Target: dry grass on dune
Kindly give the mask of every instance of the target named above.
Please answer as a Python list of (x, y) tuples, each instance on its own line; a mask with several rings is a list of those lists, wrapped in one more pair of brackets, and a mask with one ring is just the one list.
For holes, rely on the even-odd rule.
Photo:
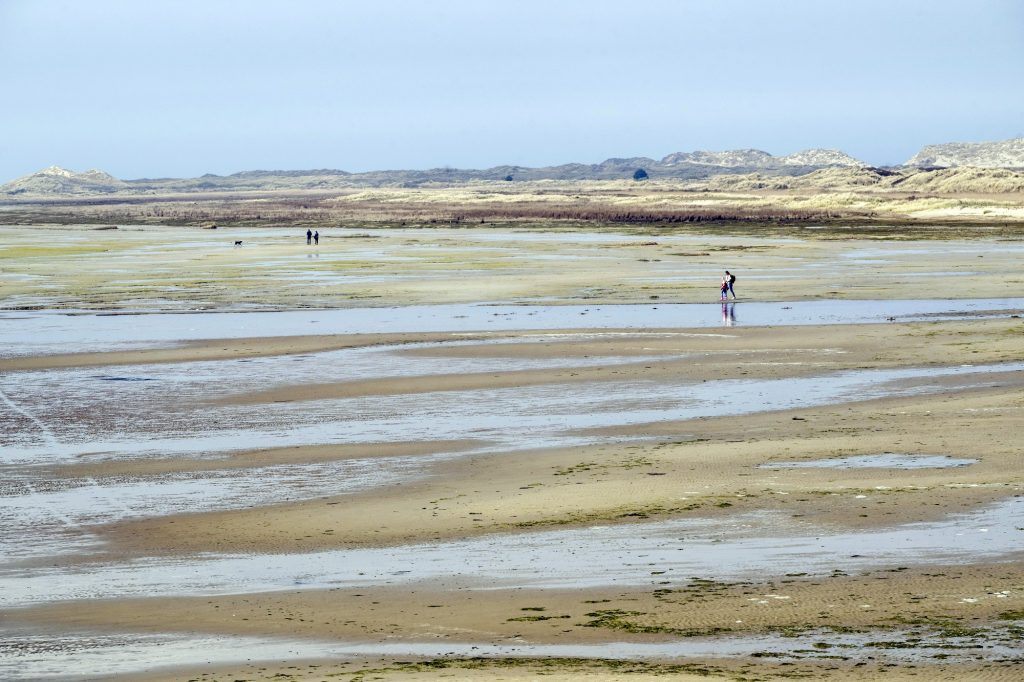
[(831, 168), (796, 177), (780, 177), (760, 174), (724, 175), (700, 181), (571, 181), (495, 182), (397, 187), (198, 193), (171, 195), (86, 197), (11, 201), (0, 207), (0, 222), (8, 224), (94, 223), (199, 225), (208, 224), (262, 226), (302, 225), (335, 226), (363, 224), (391, 225), (474, 224), (495, 222), (606, 225), (693, 225), (726, 223), (755, 224), (863, 224), (892, 225), (894, 221), (969, 221), (973, 224), (1012, 225), (1024, 219), (1024, 171), (962, 168), (898, 173), (868, 168)]

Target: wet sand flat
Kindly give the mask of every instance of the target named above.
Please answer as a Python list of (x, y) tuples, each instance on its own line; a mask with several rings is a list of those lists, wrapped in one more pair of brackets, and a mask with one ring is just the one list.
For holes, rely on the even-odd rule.
[[(108, 627), (111, 622), (138, 632), (164, 632), (167, 620), (187, 619), (200, 631), (224, 635), (306, 637), (313, 641), (381, 641), (414, 652), (416, 644), (540, 645), (597, 645), (624, 642), (657, 644), (682, 638), (757, 636), (782, 632), (794, 638), (813, 636), (840, 643), (844, 634), (867, 633), (883, 641), (885, 629), (917, 633), (922, 637), (968, 637), (1012, 644), (1014, 619), (1003, 617), (1021, 608), (1019, 563), (978, 564), (967, 569), (960, 565), (935, 565), (925, 569), (894, 566), (850, 576), (840, 571), (823, 577), (796, 573), (770, 580), (718, 581), (697, 576), (676, 587), (555, 590), (525, 593), (521, 590), (451, 591), (436, 583), (424, 583), (412, 589), (390, 587), (277, 592), (268, 594), (194, 598), (124, 600), (51, 606), (35, 611), (31, 618), (44, 622), (59, 616), (70, 628)], [(671, 648), (654, 657), (672, 660)], [(1011, 589), (992, 590), (997, 583)]]
[[(89, 352), (41, 336), (0, 359), (3, 544), (0, 605), (8, 643), (0, 651), (0, 672), (14, 679), (409, 679), (744, 678), (935, 679), (1015, 680), (1023, 664), (1023, 453), (1015, 437), (1024, 423), (1024, 326), (1014, 302), (955, 301), (939, 317), (887, 320), (833, 310), (834, 318), (755, 325), (713, 303), (693, 310), (709, 319), (697, 326), (613, 322), (640, 310), (636, 302), (606, 309), (544, 308), (450, 309), (428, 320), (389, 310), (389, 327), (322, 333), (309, 321), (253, 336), (223, 337), (226, 320), (184, 317), (177, 341), (172, 320), (144, 343), (104, 350), (97, 317), (40, 317), (33, 323), (83, 338)], [(872, 262), (928, 253), (926, 246), (796, 244), (829, 262), (851, 257), (867, 279)], [(1000, 249), (959, 246), (937, 257), (951, 272)], [(455, 237), (402, 234), (408, 248), (455, 248)], [(880, 286), (871, 292), (897, 303), (905, 288)], [(794, 300), (763, 311), (779, 315), (801, 303)], [(557, 238), (529, 242), (558, 252)], [(132, 315), (142, 340), (148, 316)], [(480, 323), (499, 312), (500, 328)], [(138, 244), (160, 245), (149, 233)]]
[(1020, 240), (908, 240), (894, 229), (892, 239), (856, 239), (812, 226), (796, 230), (800, 237), (751, 236), (742, 226), (709, 228), (703, 233), (688, 233), (685, 228), (584, 227), (541, 223), (489, 228), (323, 228), (319, 247), (306, 247), (303, 228), (280, 227), (203, 229), (152, 225), (118, 225), (118, 230), (96, 231), (90, 226), (0, 226), (0, 257), (6, 262), (0, 280), (5, 290), (4, 307), (103, 310), (265, 310), (486, 302), (573, 303), (710, 302), (719, 298), (716, 284), (725, 268), (738, 273), (737, 292), (744, 299), (762, 301), (917, 298), (996, 298), (1021, 289), (1018, 265), (1024, 246)]
[[(938, 395), (913, 395), (750, 415), (740, 420), (728, 416), (641, 424), (602, 434), (626, 441), (552, 450), (478, 453), (434, 463), (427, 478), (361, 493), (254, 509), (173, 516), (118, 524), (101, 532), (123, 556), (188, 556), (198, 552), (299, 552), (348, 547), (371, 547), (604, 524), (637, 524), (669, 518), (728, 519), (750, 512), (768, 512), (809, 520), (820, 532), (833, 533), (843, 528), (868, 531), (908, 523), (934, 521), (954, 512), (975, 510), (1021, 493), (1019, 451), (999, 436), (1020, 424), (1019, 376), (996, 372), (994, 385), (943, 385)], [(969, 466), (912, 470), (858, 468), (841, 470), (771, 469), (771, 462), (886, 452), (894, 448), (915, 453), (953, 453), (978, 460)], [(20, 612), (29, 621), (68, 623), (81, 608), (97, 612), (77, 625), (100, 630), (160, 630), (158, 625), (139, 626), (138, 614), (173, 614), (162, 605), (102, 600)], [(582, 615), (527, 611), (511, 624), (555, 624), (591, 613), (612, 612), (611, 625), (590, 626), (579, 639), (562, 632), (567, 642), (586, 643), (595, 629), (610, 628), (614, 634), (647, 628), (656, 635), (722, 627), (635, 622), (628, 619), (666, 610), (659, 600), (655, 610), (593, 607)], [(1008, 319), (982, 322), (989, 334), (966, 323), (930, 323), (929, 339), (944, 338), (935, 331), (949, 325), (950, 340), (978, 336), (963, 348), (979, 359), (1006, 360), (1003, 340), (1019, 321)], [(983, 585), (962, 598), (978, 599), (973, 593), (1006, 593), (996, 615), (982, 615), (994, 629), (1014, 627), (994, 616), (1016, 613), (1019, 577), (981, 572)], [(173, 459), (157, 463), (62, 464), (61, 474), (75, 477), (174, 470)], [(876, 363), (891, 364), (908, 344), (879, 344), (876, 334), (908, 332), (894, 325), (864, 329)], [(321, 597), (254, 594), (243, 600), (261, 609), (272, 599), (314, 601), (320, 614), (363, 612), (324, 604), (326, 592), (312, 591)], [(513, 353), (526, 344), (395, 351), (412, 355)], [(359, 454), (359, 449), (322, 448), (256, 454), (257, 459), (288, 456), (308, 460)], [(846, 353), (835, 352), (851, 329), (819, 330), (838, 365), (817, 370), (848, 368)], [(475, 626), (464, 612), (450, 629), (475, 642), (494, 629)], [(651, 339), (611, 337), (608, 357), (623, 357)], [(428, 453), (431, 448), (397, 444), (376, 454), (382, 457)], [(307, 637), (364, 641), (365, 631), (305, 633)], [(293, 621), (284, 620), (279, 630), (242, 627), (234, 632), (296, 635)], [(580, 602), (609, 603), (609, 588), (588, 588)], [(524, 603), (548, 603), (548, 589), (536, 594), (520, 591), (510, 593)], [(394, 603), (396, 609), (420, 592), (444, 589), (413, 584)], [(890, 597), (867, 591), (864, 602), (897, 611)], [(965, 614), (942, 606), (930, 618), (960, 623)], [(844, 627), (890, 631), (880, 620), (867, 625), (844, 616)], [(676, 576), (651, 591), (685, 589), (687, 577)], [(567, 356), (595, 353), (593, 338), (580, 350), (560, 341)], [(401, 629), (415, 610), (389, 614), (388, 622)], [(231, 632), (190, 618), (189, 631)], [(682, 331), (671, 342), (707, 343), (701, 335)], [(491, 608), (491, 592), (476, 592), (474, 608)], [(804, 373), (800, 365), (774, 364), (776, 374)], [(762, 362), (761, 348), (754, 348), (737, 366)], [(775, 594), (775, 584), (752, 581), (765, 594)], [(374, 596), (387, 585), (369, 585), (359, 593)], [(857, 574), (850, 561), (835, 556), (835, 563)], [(401, 636), (417, 641), (427, 636), (412, 629)], [(543, 644), (535, 626), (526, 641)], [(247, 454), (232, 455), (230, 466), (237, 468)], [(445, 448), (472, 449), (473, 444), (448, 443)], [(850, 358), (858, 363), (871, 362), (866, 356)], [(422, 381), (445, 381), (444, 375)], [(182, 470), (195, 466), (180, 460)]]
[[(437, 464), (427, 479), (392, 488), (247, 511), (229, 511), (165, 520), (141, 520), (112, 530), (131, 545), (151, 551), (300, 551), (449, 539), (517, 529), (628, 521), (645, 518), (733, 514), (741, 510), (782, 510), (837, 527), (871, 527), (894, 521), (922, 521), (1021, 492), (1023, 455), (1013, 444), (993, 442), (999, 434), (1016, 429), (1024, 417), (1019, 399), (1021, 383), (1004, 390), (977, 391), (953, 401), (948, 396), (877, 401), (843, 407), (785, 411), (767, 416), (662, 423), (617, 429), (615, 435), (661, 436), (656, 440), (549, 450), (474, 455)], [(979, 460), (971, 466), (912, 470), (893, 468), (809, 469), (771, 468), (772, 460), (817, 459), (884, 452), (894, 448), (913, 453), (954, 453)]]

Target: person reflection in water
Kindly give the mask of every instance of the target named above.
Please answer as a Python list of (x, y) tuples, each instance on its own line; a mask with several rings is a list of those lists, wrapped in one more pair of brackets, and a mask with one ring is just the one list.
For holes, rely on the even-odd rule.
[(735, 303), (723, 302), (722, 305), (722, 321), (725, 326), (734, 326), (736, 322), (735, 313)]

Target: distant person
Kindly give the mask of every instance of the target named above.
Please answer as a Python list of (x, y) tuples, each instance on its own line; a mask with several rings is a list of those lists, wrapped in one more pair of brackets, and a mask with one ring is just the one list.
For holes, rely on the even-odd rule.
[(720, 287), (721, 295), (721, 299), (723, 302), (727, 300), (727, 294), (729, 290), (729, 282), (727, 277), (723, 277)]
[(319, 240), (319, 236), (318, 231), (313, 232), (314, 245), (318, 245)]
[[(728, 292), (732, 295), (733, 299), (736, 299), (736, 296), (734, 292), (733, 286), (736, 279), (735, 275), (732, 274), (726, 269), (725, 274)], [(724, 293), (723, 296), (724, 299)]]
[(306, 235), (307, 241), (307, 245), (311, 245), (312, 234), (313, 234), (311, 230), (307, 229)]

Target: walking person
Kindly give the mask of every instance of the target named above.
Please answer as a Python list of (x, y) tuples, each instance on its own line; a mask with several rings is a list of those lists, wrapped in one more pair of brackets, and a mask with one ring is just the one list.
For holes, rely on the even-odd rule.
[(721, 301), (727, 301), (727, 295), (729, 288), (729, 283), (727, 277), (723, 277), (720, 287), (721, 297)]
[(319, 241), (319, 235), (318, 231), (313, 232), (314, 245), (318, 245)]
[[(736, 281), (736, 277), (727, 270), (725, 272), (725, 279), (727, 286), (728, 291), (732, 296), (734, 300), (737, 298), (733, 289), (734, 282)], [(725, 298), (725, 294), (723, 292), (723, 299)]]
[(311, 230), (307, 229), (306, 235), (307, 241), (307, 245), (311, 245), (312, 234), (313, 234)]

